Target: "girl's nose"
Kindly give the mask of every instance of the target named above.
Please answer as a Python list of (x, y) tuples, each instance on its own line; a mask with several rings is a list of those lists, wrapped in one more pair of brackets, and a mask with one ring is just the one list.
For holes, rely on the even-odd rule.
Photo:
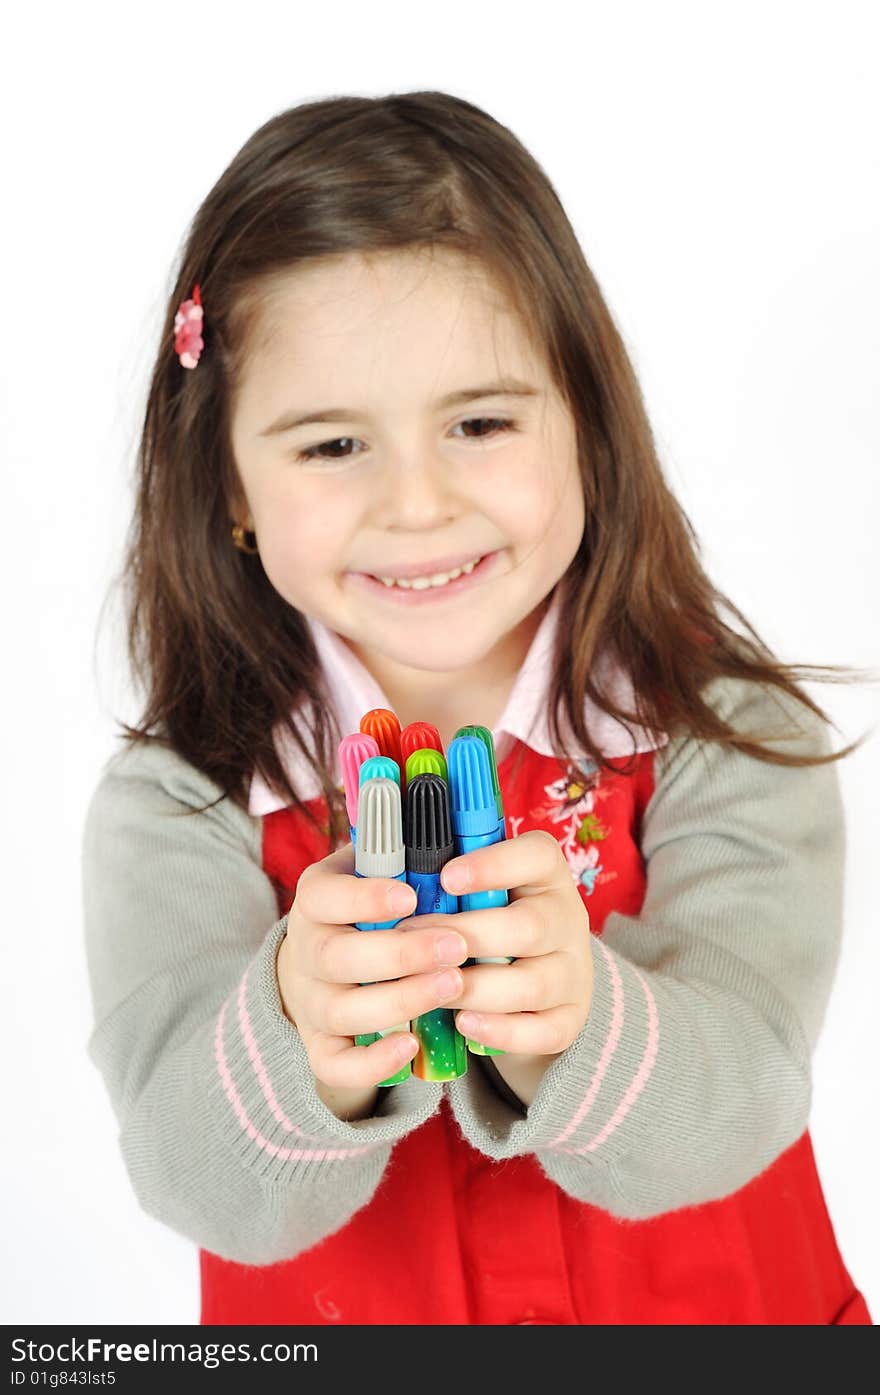
[(401, 530), (421, 531), (439, 526), (455, 518), (461, 512), (462, 502), (456, 495), (451, 476), (451, 465), (424, 445), (407, 452), (396, 452), (382, 473), (381, 513), (385, 526)]

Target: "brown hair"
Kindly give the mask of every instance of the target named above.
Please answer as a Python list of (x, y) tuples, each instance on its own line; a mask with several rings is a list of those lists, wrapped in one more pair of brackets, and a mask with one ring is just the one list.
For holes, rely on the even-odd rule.
[[(640, 390), (624, 345), (548, 176), (511, 132), (474, 104), (439, 90), (378, 97), (338, 97), (301, 104), (270, 119), (249, 138), (208, 194), (193, 220), (167, 307), (139, 445), (137, 499), (121, 580), (126, 584), (129, 659), (147, 694), (140, 726), (123, 725), (123, 741), (162, 740), (207, 774), (243, 809), (254, 769), (306, 813), (273, 745), (273, 727), (285, 726), (322, 783), (334, 842), (348, 832), (344, 806), (332, 778), (335, 729), (322, 691), (320, 668), (306, 621), (269, 583), (258, 556), (242, 553), (231, 544), (230, 522), (242, 497), (230, 436), (232, 409), (252, 334), (277, 276), (319, 257), (422, 247), (446, 248), (478, 261), (505, 293), (534, 344), (539, 346), (577, 426), (587, 521), (578, 552), (562, 580), (560, 640), (553, 675), (551, 726), (561, 758), (560, 708), (599, 767), (608, 765), (583, 724), (584, 695), (612, 714), (659, 732), (677, 728), (782, 765), (821, 764), (850, 754), (865, 738), (831, 755), (782, 754), (736, 732), (700, 697), (709, 681), (727, 675), (774, 686), (830, 719), (795, 683), (796, 676), (846, 683), (854, 670), (782, 664), (703, 570), (694, 529), (664, 480)], [(204, 351), (195, 371), (182, 368), (173, 349), (173, 314), (198, 282), (205, 310)], [(622, 711), (595, 686), (595, 659), (607, 646), (632, 677), (637, 711)], [(724, 607), (748, 633), (740, 635), (720, 617)], [(317, 759), (311, 760), (307, 730), (313, 733)]]

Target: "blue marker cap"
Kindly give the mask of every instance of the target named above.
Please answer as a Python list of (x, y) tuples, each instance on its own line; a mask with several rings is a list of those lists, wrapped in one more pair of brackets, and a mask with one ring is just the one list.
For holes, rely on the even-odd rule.
[(501, 822), (505, 818), (497, 769), (496, 755), (493, 737), (490, 729), (482, 725), (469, 725), (460, 728), (455, 734), (456, 737), (463, 736), (476, 736), (482, 741), (486, 748), (490, 763), (490, 771), (498, 818)]
[(452, 739), (447, 752), (448, 779), (451, 795), (451, 810), (455, 837), (485, 836), (498, 828), (498, 816), (488, 752), (482, 740), (475, 736), (462, 736)]

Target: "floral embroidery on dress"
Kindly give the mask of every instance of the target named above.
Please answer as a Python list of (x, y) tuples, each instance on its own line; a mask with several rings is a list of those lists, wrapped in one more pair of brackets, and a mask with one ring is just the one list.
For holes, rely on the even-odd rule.
[(597, 765), (587, 757), (568, 764), (558, 779), (543, 787), (548, 800), (530, 810), (530, 817), (544, 825), (565, 823), (565, 827), (557, 837), (576, 884), (584, 889), (586, 895), (592, 895), (604, 867), (600, 859), (600, 845), (611, 833), (611, 826), (605, 824), (596, 812), (596, 805), (609, 797), (611, 790), (603, 786)]

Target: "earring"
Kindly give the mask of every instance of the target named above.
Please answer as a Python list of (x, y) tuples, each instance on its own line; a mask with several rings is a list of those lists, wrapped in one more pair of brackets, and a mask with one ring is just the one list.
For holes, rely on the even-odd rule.
[[(242, 525), (237, 523), (233, 525), (231, 532), (233, 543), (240, 550), (251, 555), (259, 553), (256, 544), (256, 534), (251, 531), (246, 531)], [(246, 540), (251, 539), (250, 543)]]

